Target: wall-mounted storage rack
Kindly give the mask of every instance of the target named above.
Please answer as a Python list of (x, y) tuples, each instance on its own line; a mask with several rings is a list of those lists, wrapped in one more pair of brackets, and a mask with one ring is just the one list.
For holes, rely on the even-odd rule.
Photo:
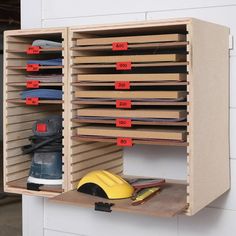
[[(228, 45), (229, 29), (226, 27), (194, 19), (173, 20), (88, 27), (70, 28), (68, 36), (68, 80), (63, 84), (64, 98), (62, 104), (50, 105), (50, 107), (63, 107), (64, 125), (64, 177), (63, 194), (59, 194), (51, 200), (61, 203), (74, 204), (94, 208), (96, 202), (114, 203), (112, 210), (159, 216), (172, 216), (183, 213), (193, 215), (229, 189), (228, 91), (228, 66), (229, 62)], [(144, 204), (136, 207), (132, 206), (130, 199), (111, 201), (77, 192), (75, 189), (78, 182), (84, 175), (92, 170), (105, 169), (129, 178), (123, 171), (127, 148), (132, 152), (133, 145), (143, 147), (151, 145), (157, 147), (166, 146), (167, 156), (175, 147), (185, 149), (186, 179), (168, 179), (161, 192)], [(5, 189), (12, 192), (27, 193), (23, 188), (19, 187), (19, 181), (24, 184), (30, 162), (28, 157), (22, 161), (19, 147), (24, 144), (23, 140), (31, 134), (27, 127), (24, 131), (14, 124), (9, 132), (11, 115), (9, 109), (17, 115), (28, 112), (32, 113), (32, 109), (41, 114), (40, 106), (45, 113), (44, 105), (33, 107), (25, 107), (16, 95), (24, 85), (25, 65), (25, 55), (15, 41), (25, 42), (24, 31), (18, 31), (14, 37), (6, 33), (5, 80), (5, 128)], [(8, 138), (16, 137), (15, 132), (22, 136), (14, 142)], [(14, 47), (10, 47), (11, 39), (15, 37)], [(44, 195), (45, 191), (39, 191), (33, 195)], [(45, 35), (53, 35), (53, 32), (45, 30)], [(23, 58), (15, 64), (14, 57)], [(64, 55), (64, 69), (67, 66)], [(63, 49), (66, 56), (66, 44)], [(33, 34), (39, 34), (36, 30)]]

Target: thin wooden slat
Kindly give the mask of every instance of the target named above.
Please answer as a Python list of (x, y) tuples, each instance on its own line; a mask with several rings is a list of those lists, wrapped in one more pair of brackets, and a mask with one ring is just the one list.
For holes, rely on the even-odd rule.
[[(64, 66), (39, 66), (39, 70), (52, 69), (63, 69)], [(26, 66), (7, 66), (7, 69), (14, 70), (26, 70)]]
[[(188, 104), (188, 102), (155, 102), (142, 102), (132, 101), (132, 105), (138, 106), (139, 105), (145, 106), (146, 105), (150, 105), (167, 106), (187, 106)], [(96, 101), (96, 99), (88, 101), (82, 100), (74, 100), (73, 99), (72, 104), (85, 105), (116, 105), (116, 102), (114, 101)]]
[(109, 169), (116, 166), (121, 165), (123, 163), (122, 159), (121, 155), (119, 159), (115, 159), (111, 161), (103, 163), (90, 167), (87, 168), (83, 170), (79, 170), (79, 171), (72, 174), (72, 181), (75, 180), (79, 179), (82, 175), (83, 176), (89, 172), (95, 170), (102, 169), (104, 170)]
[[(129, 44), (128, 46), (128, 50), (133, 49), (133, 50), (138, 49), (152, 49), (167, 48), (173, 49), (174, 48), (182, 48), (189, 44), (187, 43), (189, 42), (166, 42), (162, 43), (147, 43)], [(112, 49), (112, 45), (95, 45), (89, 46), (91, 45), (86, 46), (80, 46), (72, 47), (71, 50), (74, 51), (111, 51)]]
[(72, 165), (78, 163), (85, 161), (89, 161), (95, 158), (101, 158), (99, 159), (104, 160), (104, 155), (115, 152), (119, 151), (120, 153), (121, 149), (121, 148), (115, 145), (109, 145), (111, 146), (106, 146), (101, 148), (95, 149), (90, 150), (84, 153), (79, 153), (78, 155), (72, 156)]
[[(133, 144), (142, 144), (153, 145), (170, 146), (188, 146), (188, 144), (187, 142), (183, 142), (171, 140), (157, 140), (149, 139), (151, 140), (139, 139), (132, 139)], [(116, 144), (117, 140), (118, 139), (112, 138), (108, 138), (92, 136), (72, 136), (73, 140), (80, 141), (90, 141), (103, 142), (112, 143)]]
[(113, 162), (114, 160), (119, 159), (119, 161), (122, 154), (122, 152), (120, 151), (114, 151), (111, 153), (106, 154), (106, 153), (102, 155), (102, 159), (100, 156), (92, 158), (88, 160), (86, 160), (76, 163), (72, 165), (72, 173), (75, 172), (89, 168), (95, 166), (105, 163)]
[(185, 97), (188, 94), (184, 91), (111, 91), (107, 90), (97, 91), (93, 90), (89, 90), (85, 91), (76, 91), (75, 93), (75, 97), (82, 98), (114, 98), (114, 99), (118, 98), (123, 99), (127, 98), (130, 99), (146, 99), (144, 98), (151, 99), (176, 99)]
[(141, 82), (148, 81), (186, 81), (186, 74), (176, 73), (165, 73), (157, 74), (159, 73), (151, 74), (85, 74), (77, 75), (77, 80), (78, 82), (83, 81), (90, 82), (88, 81), (97, 82), (103, 82), (128, 81), (137, 81)]
[[(41, 47), (40, 52), (61, 52), (65, 49), (61, 48), (42, 48)], [(7, 49), (6, 52), (9, 53), (26, 53), (26, 50), (32, 45), (26, 45), (26, 49), (25, 50), (19, 49), (13, 49), (15, 50), (11, 49)]]
[(186, 36), (182, 34), (164, 34), (160, 35), (147, 35), (127, 36), (110, 37), (96, 38), (83, 38), (77, 39), (76, 43), (78, 46), (87, 45), (99, 45), (99, 44), (103, 45), (107, 44), (111, 44), (114, 42), (121, 42), (136, 43), (140, 43), (159, 42), (163, 42), (180, 41), (184, 41), (186, 38)]
[(12, 174), (16, 172), (19, 172), (24, 170), (28, 170), (30, 167), (31, 161), (26, 161), (28, 162), (19, 163), (11, 166), (7, 166), (6, 174), (9, 175), (7, 174)]
[(27, 138), (32, 135), (33, 135), (33, 134), (32, 130), (23, 130), (25, 131), (13, 132), (8, 134), (6, 138), (7, 142), (16, 140), (21, 139)]
[(6, 177), (6, 181), (7, 183), (9, 182), (23, 178), (29, 175), (29, 170), (25, 170), (11, 174), (7, 175), (5, 173)]
[(113, 127), (95, 126), (85, 126), (77, 128), (77, 134), (82, 136), (83, 135), (91, 136), (114, 137), (127, 137), (139, 139), (154, 139), (173, 140), (177, 140), (182, 141), (186, 140), (186, 131), (183, 129), (178, 129), (150, 128), (140, 128), (124, 129), (116, 127), (112, 128)]
[(7, 165), (12, 165), (21, 163), (26, 161), (30, 161), (32, 158), (28, 155), (23, 155), (25, 156), (19, 155), (21, 156), (16, 156), (9, 158), (9, 157), (8, 155), (7, 161)]
[(111, 144), (103, 143), (91, 143), (93, 144), (88, 144), (80, 145), (77, 147), (73, 147), (71, 151), (72, 156), (75, 155), (79, 154), (80, 155), (84, 154), (86, 152), (91, 151), (98, 150), (102, 148), (107, 148), (112, 145)]
[[(188, 84), (187, 82), (150, 82), (146, 81), (148, 82), (130, 82), (130, 87), (150, 86), (184, 86)], [(114, 82), (82, 82), (78, 82), (76, 83), (72, 83), (73, 86), (80, 87), (94, 86), (95, 87), (102, 86), (100, 87), (106, 86), (113, 87), (113, 89), (115, 85)], [(76, 89), (75, 87), (74, 91)]]
[(174, 118), (176, 119), (185, 118), (187, 114), (186, 110), (180, 109), (140, 109), (124, 110), (120, 110), (113, 108), (106, 108), (108, 109), (100, 108), (82, 108), (77, 110), (77, 115), (79, 116), (94, 117), (116, 117), (120, 118), (125, 117), (133, 118), (131, 117), (140, 118), (156, 118), (154, 119), (161, 118), (165, 119), (168, 118)]
[(134, 55), (110, 56), (84, 56), (76, 57), (73, 59), (73, 63), (77, 64), (86, 63), (115, 63), (120, 61), (123, 62), (129, 61), (135, 63), (140, 62), (138, 63), (145, 62), (164, 62), (171, 61), (169, 62), (181, 61), (185, 61), (186, 59), (186, 55), (176, 54), (152, 54), (150, 55)]
[[(187, 126), (188, 124), (188, 122), (181, 122), (183, 121), (175, 122), (171, 122), (163, 121), (159, 122), (155, 121), (133, 121), (132, 119), (132, 125), (145, 125), (156, 126), (154, 125), (161, 126)], [(82, 123), (95, 124), (112, 124), (116, 125), (116, 120), (114, 119), (105, 119), (107, 120), (101, 119), (102, 120), (95, 119), (91, 119), (75, 118), (71, 120), (74, 122)]]
[[(150, 63), (132, 63), (132, 68), (146, 67), (175, 67), (186, 66), (190, 63), (186, 62), (154, 62)], [(78, 69), (89, 68), (116, 68), (116, 64), (115, 63), (109, 64), (106, 63), (102, 64), (82, 64), (72, 65), (72, 68)]]
[[(40, 82), (39, 87), (43, 87), (48, 86), (52, 87), (57, 86), (61, 86), (64, 84), (62, 83), (50, 83)], [(11, 82), (6, 84), (9, 86), (13, 86), (18, 87), (18, 86), (22, 87), (26, 87), (27, 85), (27, 83), (23, 82)]]
[[(41, 104), (63, 104), (64, 101), (62, 100), (47, 100), (39, 99), (38, 103)], [(26, 102), (25, 100), (21, 99), (8, 99), (7, 102), (12, 103), (18, 103), (23, 104), (21, 103), (25, 104)]]

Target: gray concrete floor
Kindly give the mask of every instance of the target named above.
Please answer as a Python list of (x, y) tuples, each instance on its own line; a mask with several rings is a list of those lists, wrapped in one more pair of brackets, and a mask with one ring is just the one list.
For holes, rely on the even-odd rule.
[(0, 199), (0, 236), (21, 236), (22, 234), (22, 205), (21, 201), (17, 200), (18, 199), (15, 200), (10, 197), (9, 201), (6, 201), (9, 199)]

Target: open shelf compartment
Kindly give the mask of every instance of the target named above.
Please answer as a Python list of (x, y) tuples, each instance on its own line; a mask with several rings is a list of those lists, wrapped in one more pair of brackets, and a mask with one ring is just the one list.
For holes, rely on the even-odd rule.
[[(66, 142), (67, 130), (63, 129), (63, 167), (62, 185), (48, 187), (40, 186), (39, 191), (27, 190), (27, 180), (31, 163), (31, 154), (22, 154), (22, 147), (30, 143), (28, 139), (33, 135), (32, 126), (35, 121), (42, 118), (53, 115), (61, 115), (63, 119), (63, 128), (67, 122), (67, 116), (65, 110), (67, 102), (67, 52), (67, 28), (62, 29), (28, 30), (15, 30), (5, 32), (4, 39), (4, 132), (4, 188), (6, 192), (25, 194), (50, 197), (57, 195), (67, 190), (67, 163), (66, 159), (67, 147)], [(46, 99), (26, 97), (26, 99), (22, 98), (22, 92), (26, 90), (45, 89), (49, 89), (47, 88), (60, 90), (63, 96), (59, 99)], [(33, 40), (41, 39), (55, 41), (61, 43), (61, 47), (57, 48), (53, 47), (43, 48), (36, 54), (27, 52), (32, 45)], [(62, 64), (58, 66), (40, 66), (34, 71), (27, 70), (29, 60), (35, 60), (39, 61), (52, 59), (55, 58), (60, 58)]]

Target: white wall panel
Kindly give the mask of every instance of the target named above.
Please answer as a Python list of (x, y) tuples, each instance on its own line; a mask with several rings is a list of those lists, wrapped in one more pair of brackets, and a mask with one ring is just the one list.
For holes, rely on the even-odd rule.
[[(231, 56), (230, 61), (230, 106), (234, 108), (236, 108), (236, 56)], [(235, 36), (236, 38), (236, 35)]]
[(22, 29), (35, 28), (41, 28), (42, 9), (42, 0), (33, 0), (35, 1), (29, 0), (21, 0), (21, 27)]
[(46, 27), (71, 26), (88, 25), (101, 24), (118, 23), (134, 21), (144, 21), (145, 19), (145, 14), (143, 13), (135, 13), (133, 14), (125, 14), (106, 16), (98, 16), (84, 17), (72, 18), (48, 19), (42, 20), (42, 27)]
[(113, 212), (111, 213), (97, 212), (92, 209), (83, 208), (75, 206), (65, 205), (56, 204), (45, 200), (45, 228), (53, 230), (77, 234), (81, 235), (96, 236), (127, 236), (131, 235), (140, 236), (155, 236), (159, 235), (164, 236), (177, 236), (177, 218), (162, 218), (148, 217), (132, 214)]
[(51, 230), (45, 229), (44, 232), (44, 236), (86, 236), (84, 235), (72, 234), (70, 233), (62, 232)]
[[(172, 18), (189, 17), (193, 17), (204, 20), (224, 25), (230, 27), (231, 34), (235, 36), (234, 39), (234, 45), (236, 45), (236, 29), (235, 18), (236, 6), (225, 6), (223, 7), (216, 7), (208, 8), (194, 9), (180, 10), (168, 11), (164, 11), (152, 12), (147, 14), (147, 19), (150, 20)], [(232, 55), (236, 55), (235, 48), (231, 52)]]
[(148, 145), (136, 145), (131, 148), (126, 148), (124, 152), (124, 174), (152, 177), (160, 177), (170, 179), (176, 179), (185, 180), (187, 175), (187, 167), (186, 165), (187, 161), (187, 157), (186, 148), (182, 147), (171, 147)]
[(236, 108), (231, 108), (230, 111), (230, 157), (236, 159)]
[(230, 236), (235, 236), (236, 228), (235, 220), (236, 218), (236, 211), (221, 210), (217, 209), (209, 208), (205, 208), (205, 209), (201, 211), (197, 214), (195, 216), (189, 217), (185, 216), (179, 217), (179, 236), (223, 236), (221, 235)]
[(124, 13), (141, 12), (166, 10), (190, 8), (205, 7), (215, 6), (236, 4), (235, 0), (187, 0), (189, 1), (183, 0), (164, 0), (166, 1), (150, 0), (141, 1), (133, 0), (121, 0), (117, 1), (107, 0), (98, 0), (100, 1), (88, 0), (84, 1), (80, 0), (66, 0), (68, 1), (60, 0), (42, 0), (43, 4), (43, 19), (66, 18), (77, 17), (81, 16), (102, 15), (107, 15)]
[(224, 209), (232, 210), (236, 211), (236, 203), (235, 198), (236, 200), (236, 160), (231, 159), (233, 160), (230, 161), (231, 177), (231, 187), (230, 191), (229, 191), (219, 198), (212, 203), (211, 202), (210, 207), (212, 207)]
[(22, 199), (23, 201), (22, 217), (23, 219), (23, 236), (42, 236), (43, 234), (44, 220), (44, 199), (41, 197), (34, 197), (23, 195)]

